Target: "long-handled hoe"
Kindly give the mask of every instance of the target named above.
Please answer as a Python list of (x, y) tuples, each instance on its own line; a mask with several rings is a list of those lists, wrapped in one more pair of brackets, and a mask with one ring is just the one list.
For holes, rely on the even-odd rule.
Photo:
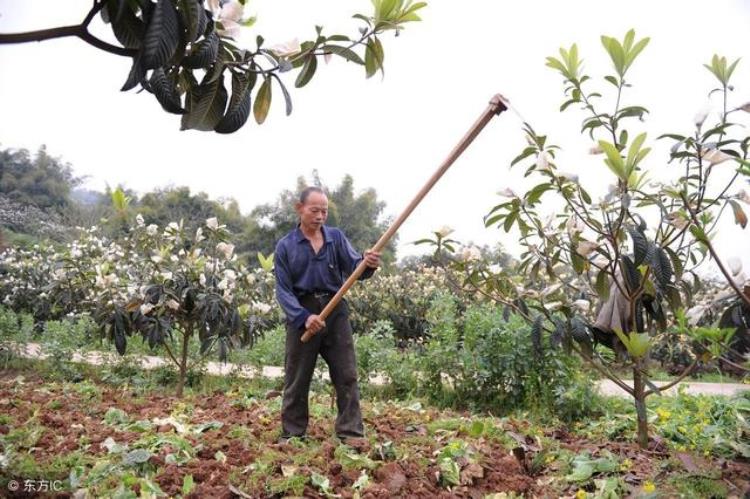
[[(451, 152), (438, 169), (421, 189), (401, 214), (386, 231), (372, 248), (372, 251), (379, 252), (384, 248), (403, 223), (447, 170), (471, 143), (493, 117), (508, 109), (507, 100), (498, 93), (491, 100), (487, 108)], [(366, 269), (364, 259), (356, 268), (338, 291), (325, 307), (319, 315), (322, 320), (326, 319), (354, 283)], [(307, 342), (315, 333), (307, 329), (301, 338), (301, 342)]]

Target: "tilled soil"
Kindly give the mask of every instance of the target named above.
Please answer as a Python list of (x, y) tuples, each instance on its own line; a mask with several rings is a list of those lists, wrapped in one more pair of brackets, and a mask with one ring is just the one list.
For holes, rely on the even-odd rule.
[[(604, 450), (633, 464), (621, 476), (634, 489), (664, 474), (662, 463), (671, 458), (683, 461), (685, 468), (720, 470), (720, 478), (740, 492), (749, 486), (750, 464), (734, 461), (717, 461), (672, 455), (661, 445), (645, 452), (627, 442), (588, 442), (560, 427), (535, 436), (528, 422), (495, 419), (476, 430), (471, 415), (394, 403), (363, 403), (368, 438), (343, 444), (331, 436), (333, 417), (328, 396), (314, 396), (307, 440), (279, 442), (279, 392), (251, 393), (245, 390), (180, 398), (161, 393), (140, 394), (127, 387), (115, 388), (104, 385), (46, 383), (33, 373), (5, 373), (0, 376), (0, 441), (10, 464), (0, 470), (0, 493), (13, 497), (55, 496), (60, 497), (85, 497), (111, 496), (118, 487), (140, 495), (147, 479), (169, 497), (184, 495), (195, 498), (268, 497), (288, 496), (362, 498), (421, 497), (440, 498), (457, 497), (480, 498), (492, 493), (511, 492), (529, 497), (574, 496), (578, 487), (563, 482), (564, 464), (557, 460), (536, 462), (535, 458), (542, 450), (542, 439), (572, 453), (584, 450), (596, 455)], [(11, 480), (23, 485), (27, 480), (59, 480), (63, 488), (55, 493), (8, 489)], [(148, 451), (144, 459), (129, 464), (126, 453), (139, 449)], [(77, 483), (70, 487), (71, 469), (79, 469)], [(121, 409), (120, 416), (112, 415), (113, 408)], [(453, 472), (446, 470), (446, 456)], [(185, 486), (192, 476), (193, 487)]]

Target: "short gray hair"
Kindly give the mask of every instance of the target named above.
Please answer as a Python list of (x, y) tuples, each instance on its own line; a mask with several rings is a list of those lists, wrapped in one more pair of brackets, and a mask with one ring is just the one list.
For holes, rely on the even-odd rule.
[(309, 186), (304, 189), (300, 192), (299, 199), (300, 204), (304, 204), (308, 198), (310, 194), (314, 192), (325, 195), (325, 193), (322, 188), (315, 186)]

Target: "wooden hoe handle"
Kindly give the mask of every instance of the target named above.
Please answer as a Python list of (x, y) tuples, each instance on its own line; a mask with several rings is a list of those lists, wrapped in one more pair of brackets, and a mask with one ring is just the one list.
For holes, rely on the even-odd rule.
[[(493, 116), (498, 115), (507, 109), (506, 99), (497, 93), (491, 100), (487, 108), (451, 152), (445, 160), (412, 200), (400, 215), (380, 238), (370, 251), (380, 252), (387, 244), (403, 223), (441, 177), (483, 129)], [(363, 259), (338, 291), (324, 308), (319, 315), (322, 320), (328, 317), (346, 293), (367, 268)], [(308, 329), (301, 337), (301, 342), (307, 342), (315, 334)]]

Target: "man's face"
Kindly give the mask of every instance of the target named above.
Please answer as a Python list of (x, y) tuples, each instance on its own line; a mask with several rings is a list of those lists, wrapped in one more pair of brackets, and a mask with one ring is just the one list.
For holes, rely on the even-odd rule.
[(304, 203), (298, 203), (296, 209), (302, 228), (311, 231), (315, 231), (319, 230), (326, 220), (328, 215), (328, 201), (326, 195), (316, 192), (311, 192)]

